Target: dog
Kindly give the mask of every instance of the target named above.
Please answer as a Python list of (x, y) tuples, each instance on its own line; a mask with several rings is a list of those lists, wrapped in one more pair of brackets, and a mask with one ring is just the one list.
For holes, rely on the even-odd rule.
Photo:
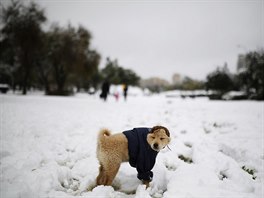
[(128, 162), (132, 167), (136, 168), (138, 173), (137, 177), (146, 185), (146, 188), (149, 187), (149, 182), (151, 182), (153, 177), (153, 172), (151, 171), (155, 164), (156, 157), (160, 150), (164, 148), (169, 144), (170, 140), (170, 135), (169, 131), (166, 127), (160, 126), (155, 126), (151, 128), (135, 128), (131, 130), (116, 134), (111, 135), (111, 133), (108, 129), (104, 129), (99, 132), (97, 146), (97, 157), (100, 165), (99, 169), (99, 173), (96, 179), (96, 186), (102, 185), (111, 186), (114, 179), (119, 169), (122, 162)]

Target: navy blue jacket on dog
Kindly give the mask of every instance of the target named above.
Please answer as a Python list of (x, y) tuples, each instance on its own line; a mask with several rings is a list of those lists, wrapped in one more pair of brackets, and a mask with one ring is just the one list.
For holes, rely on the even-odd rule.
[(147, 134), (150, 132), (151, 128), (135, 128), (133, 129), (128, 131), (124, 131), (123, 133), (126, 137), (128, 140), (129, 160), (129, 162), (131, 166), (136, 168), (138, 173), (137, 177), (141, 180), (152, 180), (153, 176), (153, 172), (151, 170), (154, 166), (158, 152), (153, 150), (147, 142)]

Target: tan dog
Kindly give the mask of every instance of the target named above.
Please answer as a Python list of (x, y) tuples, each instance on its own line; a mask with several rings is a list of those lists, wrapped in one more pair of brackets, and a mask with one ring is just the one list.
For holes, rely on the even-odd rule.
[(96, 180), (97, 185), (111, 185), (119, 169), (122, 162), (129, 162), (131, 166), (137, 168), (138, 174), (138, 178), (143, 181), (143, 184), (149, 185), (149, 182), (152, 180), (153, 174), (151, 170), (154, 166), (156, 157), (159, 151), (169, 144), (170, 140), (170, 134), (167, 128), (160, 126), (156, 126), (152, 128), (135, 128), (132, 130), (117, 134), (111, 135), (110, 131), (106, 129), (101, 130), (98, 137), (97, 152), (97, 157), (99, 161), (100, 165), (99, 170), (99, 174)]

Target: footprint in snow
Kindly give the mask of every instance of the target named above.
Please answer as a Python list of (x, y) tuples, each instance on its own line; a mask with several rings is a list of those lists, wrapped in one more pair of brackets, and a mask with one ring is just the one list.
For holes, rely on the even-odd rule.
[(186, 134), (188, 132), (185, 130), (181, 130), (180, 133), (182, 134)]
[(193, 161), (191, 157), (185, 156), (181, 154), (181, 155), (178, 156), (178, 158), (182, 160), (186, 163), (191, 164), (193, 163)]
[(175, 164), (166, 162), (164, 162), (164, 164), (168, 171), (176, 171), (177, 168)]
[(192, 143), (188, 142), (185, 142), (184, 145), (189, 148), (192, 148)]

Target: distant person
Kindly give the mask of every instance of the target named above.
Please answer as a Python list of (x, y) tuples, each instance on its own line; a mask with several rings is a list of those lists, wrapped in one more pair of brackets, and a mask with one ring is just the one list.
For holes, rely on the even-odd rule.
[(125, 102), (127, 98), (128, 85), (126, 84), (125, 84), (123, 86), (123, 91)]
[(117, 102), (118, 102), (119, 97), (119, 93), (116, 91), (114, 94), (114, 96)]
[(116, 100), (117, 103), (119, 99), (119, 93), (116, 87), (114, 90), (114, 94), (113, 94)]
[(107, 99), (107, 98), (109, 91), (110, 85), (108, 81), (104, 81), (104, 83), (102, 85), (102, 93), (100, 94), (100, 98), (102, 98), (105, 102)]

